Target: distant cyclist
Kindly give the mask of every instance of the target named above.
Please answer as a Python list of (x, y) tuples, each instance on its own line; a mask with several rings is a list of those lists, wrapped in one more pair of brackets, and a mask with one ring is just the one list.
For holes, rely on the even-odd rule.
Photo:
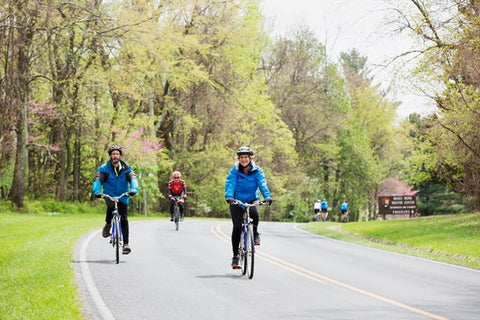
[[(107, 194), (113, 197), (119, 196), (124, 193), (130, 191), (130, 196), (135, 194), (139, 191), (137, 178), (132, 168), (125, 162), (121, 158), (123, 154), (122, 146), (114, 145), (108, 149), (110, 160), (98, 168), (92, 186), (92, 192), (95, 197), (99, 197), (103, 186), (103, 193)], [(118, 203), (118, 210), (121, 217), (121, 225), (124, 243), (123, 248), (123, 254), (129, 254), (131, 250), (129, 243), (128, 205), (129, 203), (129, 197), (122, 197)], [(113, 217), (114, 202), (106, 198), (105, 199), (107, 207), (105, 222), (102, 232), (102, 236), (106, 238), (110, 236), (111, 225), (111, 221)]]
[[(262, 194), (264, 199), (270, 204), (272, 203), (272, 197), (268, 187), (266, 178), (262, 169), (253, 162), (254, 153), (250, 147), (240, 147), (237, 151), (238, 160), (231, 169), (226, 178), (225, 193), (225, 199), (230, 205), (230, 212), (233, 225), (231, 237), (233, 256), (231, 265), (234, 270), (240, 268), (239, 263), (238, 251), (239, 247), (242, 226), (243, 214), (243, 208), (237, 205), (233, 205), (233, 199), (239, 200), (245, 203), (251, 203), (259, 199), (258, 188)], [(250, 208), (250, 215), (253, 221), (253, 228), (255, 245), (260, 245), (260, 235), (258, 231), (259, 217), (257, 207), (254, 206)]]
[[(181, 220), (183, 220), (184, 214), (184, 201), (187, 197), (187, 186), (185, 182), (181, 177), (181, 173), (178, 171), (173, 171), (171, 180), (168, 183), (168, 197), (170, 201), (170, 221), (173, 221), (173, 215), (175, 203), (177, 201), (178, 204), (180, 209)], [(175, 198), (178, 197), (177, 200)]]
[(347, 201), (345, 200), (341, 203), (340, 207), (341, 211), (341, 220), (342, 222), (346, 222), (348, 219), (348, 211), (349, 205)]
[(321, 209), (321, 202), (322, 201), (318, 200), (314, 203), (314, 209), (315, 221), (318, 221), (319, 220), (319, 216)]
[(328, 216), (328, 202), (324, 197), (320, 203), (321, 210), (322, 214), (322, 217), (323, 221), (326, 221)]

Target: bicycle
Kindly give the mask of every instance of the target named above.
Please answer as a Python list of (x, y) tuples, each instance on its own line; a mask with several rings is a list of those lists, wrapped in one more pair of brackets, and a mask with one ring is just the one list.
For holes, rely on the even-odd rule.
[(107, 194), (100, 194), (100, 198), (106, 198), (114, 202), (115, 206), (113, 212), (113, 216), (111, 226), (111, 237), (110, 242), (115, 249), (116, 255), (116, 262), (118, 265), (120, 258), (120, 249), (123, 248), (123, 238), (121, 224), (121, 217), (118, 211), (118, 203), (122, 197), (132, 195), (130, 192), (126, 192), (116, 197), (111, 196)]
[(239, 246), (239, 263), (241, 267), (242, 275), (247, 275), (248, 279), (252, 279), (254, 274), (254, 265), (255, 249), (253, 229), (253, 221), (249, 215), (250, 207), (267, 204), (267, 202), (263, 201), (256, 200), (250, 204), (248, 203), (244, 203), (239, 200), (233, 200), (232, 205), (240, 205), (244, 207), (244, 210), (241, 236)]
[(180, 207), (178, 204), (179, 201), (183, 199), (181, 196), (173, 196), (172, 198), (174, 201), (175, 202), (174, 207), (174, 217), (175, 227), (178, 232), (179, 228), (179, 225), (180, 221), (183, 221), (183, 216), (180, 211)]

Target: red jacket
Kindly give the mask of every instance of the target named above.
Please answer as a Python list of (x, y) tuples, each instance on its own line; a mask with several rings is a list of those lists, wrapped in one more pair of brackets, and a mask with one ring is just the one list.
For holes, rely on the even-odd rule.
[(177, 180), (173, 179), (168, 182), (168, 195), (169, 197), (183, 195), (181, 196), (186, 197), (187, 193), (187, 187), (185, 181), (181, 179)]

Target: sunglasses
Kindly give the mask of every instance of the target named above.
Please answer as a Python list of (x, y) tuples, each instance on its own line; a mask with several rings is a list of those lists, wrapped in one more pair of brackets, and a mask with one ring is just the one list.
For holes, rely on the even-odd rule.
[(179, 176), (175, 176), (172, 178), (176, 179), (181, 178)]

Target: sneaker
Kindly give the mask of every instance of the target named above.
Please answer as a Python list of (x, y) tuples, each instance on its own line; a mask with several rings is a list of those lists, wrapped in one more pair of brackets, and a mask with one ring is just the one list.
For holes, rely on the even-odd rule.
[(123, 252), (121, 253), (125, 254), (129, 254), (131, 251), (131, 249), (128, 244), (125, 244), (123, 247)]
[(260, 234), (259, 233), (255, 233), (254, 236), (254, 245), (258, 245), (256, 246), (260, 245), (260, 239), (261, 241), (260, 237)]
[(170, 217), (170, 221), (174, 221), (173, 217)]
[(105, 239), (106, 238), (110, 236), (111, 224), (105, 224), (104, 228), (103, 226), (102, 235)]
[(232, 259), (232, 264), (231, 262), (232, 269), (239, 269), (242, 267), (239, 264), (239, 258), (238, 256), (234, 256)]

